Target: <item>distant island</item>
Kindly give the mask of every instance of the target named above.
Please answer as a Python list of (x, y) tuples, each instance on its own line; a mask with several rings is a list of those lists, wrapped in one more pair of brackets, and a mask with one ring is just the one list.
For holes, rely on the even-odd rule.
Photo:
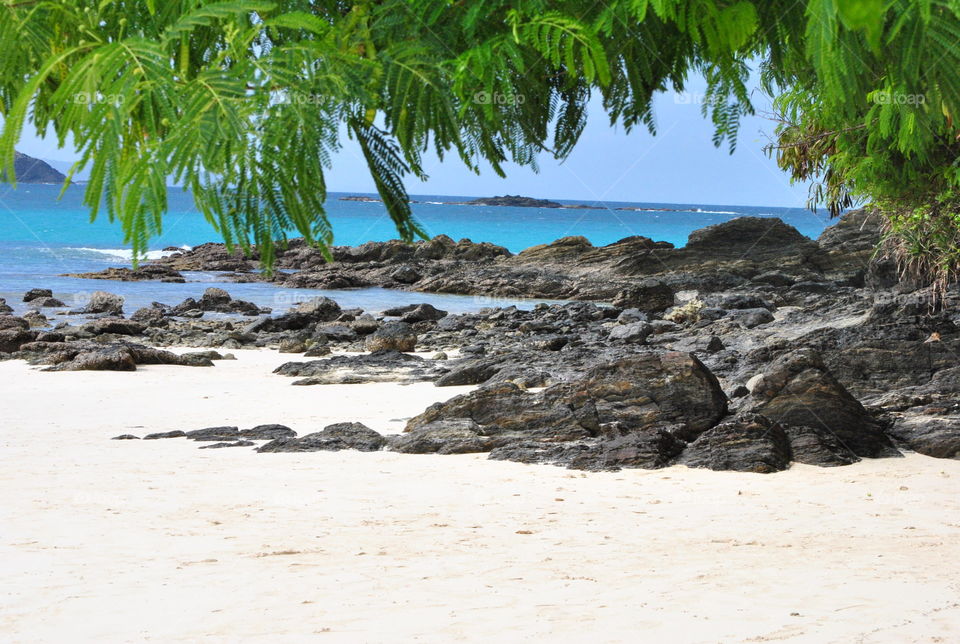
[[(661, 208), (630, 206), (611, 208), (605, 206), (582, 204), (565, 204), (545, 199), (540, 199), (516, 195), (506, 195), (483, 198), (479, 198), (468, 201), (428, 202), (433, 204), (446, 205), (495, 206), (564, 209), (587, 209), (650, 212), (687, 212), (687, 210), (672, 208)], [(380, 203), (381, 199), (362, 195), (352, 195), (338, 198), (338, 200), (367, 203)], [(422, 203), (415, 200), (410, 200), (411, 204)]]
[(31, 184), (61, 184), (66, 180), (66, 176), (43, 161), (15, 151), (14, 169), (17, 182)]

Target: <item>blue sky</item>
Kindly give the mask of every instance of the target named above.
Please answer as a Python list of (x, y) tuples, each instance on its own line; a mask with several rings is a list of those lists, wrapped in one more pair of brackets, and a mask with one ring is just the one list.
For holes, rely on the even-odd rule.
[[(703, 91), (703, 81), (693, 81), (682, 96), (670, 91), (656, 98), (655, 110), (658, 134), (652, 137), (644, 127), (627, 134), (611, 127), (598, 101), (592, 101), (587, 128), (572, 155), (562, 164), (544, 154), (540, 161), (540, 174), (519, 166), (508, 166), (506, 178), (500, 178), (488, 167), (477, 176), (466, 169), (454, 155), (441, 163), (435, 158), (426, 158), (424, 166), (430, 177), (424, 184), (411, 178), (406, 186), (411, 194), (488, 196), (506, 194), (517, 194), (541, 198), (572, 199), (586, 202), (617, 201), (804, 207), (807, 193), (807, 185), (791, 185), (788, 178), (762, 151), (774, 124), (762, 116), (748, 117), (742, 123), (736, 152), (730, 156), (726, 145), (716, 149), (711, 142), (712, 124), (701, 115), (699, 100)], [(362, 159), (348, 140), (335, 160), (327, 181), (330, 191), (371, 192), (375, 190)], [(43, 140), (27, 132), (17, 149), (26, 154), (44, 159), (69, 162), (75, 158), (71, 150), (57, 150), (55, 139)], [(755, 97), (759, 109), (766, 105), (759, 95)]]

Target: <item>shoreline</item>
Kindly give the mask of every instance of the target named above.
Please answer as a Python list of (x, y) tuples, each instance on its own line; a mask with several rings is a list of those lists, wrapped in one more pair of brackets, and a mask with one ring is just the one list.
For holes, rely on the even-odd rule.
[(439, 389), (429, 383), (296, 387), (268, 370), (287, 357), (263, 350), (237, 352), (238, 362), (220, 362), (211, 370), (147, 365), (135, 373), (43, 373), (14, 360), (0, 363), (9, 401), (3, 438), (4, 531), (3, 630), (16, 641), (91, 640), (269, 637), (290, 642), (323, 635), (336, 640), (480, 641), (500, 636), (543, 637), (598, 632), (602, 641), (675, 635), (680, 622), (688, 642), (800, 639), (878, 641), (957, 636), (960, 613), (954, 579), (960, 574), (960, 462), (913, 455), (826, 469), (800, 465), (766, 476), (675, 467), (589, 474), (560, 468), (483, 460), (483, 455), (443, 456), (345, 452), (258, 455), (248, 449), (196, 450), (197, 444), (177, 439), (151, 442), (109, 441), (109, 437), (130, 430), (190, 429), (219, 424), (287, 423), (304, 434), (330, 422), (363, 420), (381, 432), (402, 425), (398, 419), (469, 388)]

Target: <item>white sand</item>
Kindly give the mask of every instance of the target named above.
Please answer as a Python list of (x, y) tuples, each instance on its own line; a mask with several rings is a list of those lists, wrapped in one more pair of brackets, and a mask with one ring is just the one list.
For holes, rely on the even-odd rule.
[(489, 461), (480, 456), (414, 456), (385, 453), (256, 454), (247, 448), (204, 450), (183, 439), (144, 442), (107, 440), (113, 435), (230, 424), (286, 423), (305, 434), (330, 422), (358, 420), (384, 432), (400, 429), (402, 419), (464, 389), (385, 385), (295, 387), (269, 370), (290, 357), (267, 352), (236, 352), (241, 359), (212, 368), (147, 367), (136, 373), (40, 373), (20, 363), (0, 363), (2, 389), (0, 638), (4, 641), (229, 641), (263, 639), (286, 641), (519, 641), (833, 641), (960, 641), (960, 463), (915, 456), (830, 470), (800, 466), (773, 476), (677, 469), (596, 474)]

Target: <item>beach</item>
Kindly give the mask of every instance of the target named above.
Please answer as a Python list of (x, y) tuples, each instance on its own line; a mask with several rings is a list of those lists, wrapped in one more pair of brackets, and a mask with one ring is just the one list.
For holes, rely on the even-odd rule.
[(237, 361), (218, 361), (213, 368), (142, 365), (136, 372), (41, 372), (18, 360), (0, 363), (6, 431), (2, 433), (3, 553), (0, 629), (6, 641), (233, 641), (258, 638), (281, 641), (460, 641), (546, 639), (561, 641), (683, 641), (949, 642), (960, 636), (960, 462), (912, 454), (828, 469), (795, 464), (787, 471), (768, 475), (673, 468), (590, 473), (549, 466), (489, 461), (484, 454), (454, 456), (343, 452), (259, 454), (248, 448), (204, 450), (187, 440), (111, 441), (112, 436), (226, 425), (286, 424), (305, 435), (333, 422), (359, 421), (383, 433), (399, 432), (405, 419), (470, 388), (396, 383), (295, 387), (271, 370), (291, 358), (272, 351), (237, 350)]

